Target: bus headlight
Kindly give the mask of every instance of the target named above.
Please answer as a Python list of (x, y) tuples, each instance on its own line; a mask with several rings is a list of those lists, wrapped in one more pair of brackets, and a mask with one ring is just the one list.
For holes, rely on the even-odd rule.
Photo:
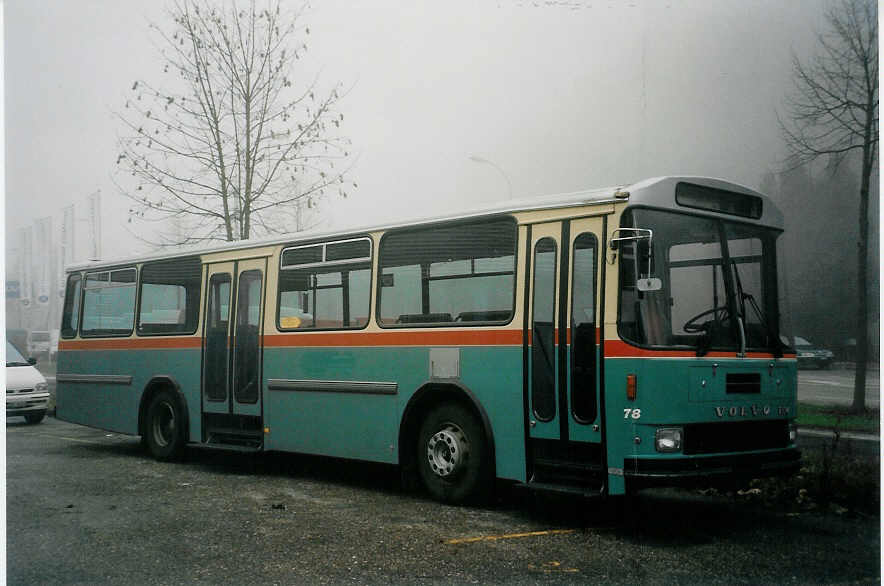
[(798, 431), (798, 426), (794, 423), (789, 423), (789, 443), (792, 444), (796, 443), (797, 439)]
[(682, 447), (682, 428), (678, 427), (670, 428), (658, 428), (655, 433), (655, 449), (659, 452), (673, 452), (680, 451)]

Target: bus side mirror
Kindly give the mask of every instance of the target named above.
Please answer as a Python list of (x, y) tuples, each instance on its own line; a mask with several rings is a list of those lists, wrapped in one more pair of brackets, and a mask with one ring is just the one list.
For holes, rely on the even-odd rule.
[(662, 289), (662, 282), (660, 278), (646, 277), (648, 278), (643, 278), (637, 279), (636, 284), (636, 289), (643, 292), (652, 291), (657, 291)]
[(636, 241), (637, 255), (637, 267), (647, 266), (647, 271), (643, 278), (640, 274), (636, 280), (636, 289), (643, 292), (652, 291), (657, 291), (662, 289), (662, 282), (660, 278), (652, 277), (653, 263), (653, 256), (652, 237)]
[[(640, 291), (655, 291), (663, 289), (661, 279), (652, 277), (653, 233), (651, 229), (633, 228), (619, 228), (614, 230), (610, 243), (610, 247), (614, 252), (618, 249), (621, 242), (634, 242), (636, 255), (635, 261), (636, 273), (636, 288)], [(642, 278), (640, 267), (646, 265), (647, 271)], [(625, 232), (629, 236), (622, 236)]]

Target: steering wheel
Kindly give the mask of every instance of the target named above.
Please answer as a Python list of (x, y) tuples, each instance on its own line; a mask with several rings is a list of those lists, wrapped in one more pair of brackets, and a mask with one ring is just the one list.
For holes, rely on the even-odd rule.
[[(729, 316), (729, 311), (727, 306), (717, 306), (702, 312), (689, 319), (683, 326), (683, 330), (688, 333), (700, 333), (705, 331), (706, 322), (700, 324), (696, 323), (699, 319), (713, 313), (715, 322), (724, 322)], [(719, 316), (718, 312), (721, 312)]]

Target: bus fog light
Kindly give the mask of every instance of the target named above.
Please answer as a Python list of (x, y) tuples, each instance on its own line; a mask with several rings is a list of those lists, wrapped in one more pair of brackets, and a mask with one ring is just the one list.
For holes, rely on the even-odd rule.
[(659, 452), (673, 452), (680, 451), (682, 447), (682, 428), (658, 428), (655, 434), (655, 449)]

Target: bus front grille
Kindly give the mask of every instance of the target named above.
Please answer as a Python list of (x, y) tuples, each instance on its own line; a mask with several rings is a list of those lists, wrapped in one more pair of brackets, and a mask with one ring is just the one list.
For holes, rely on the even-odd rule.
[(788, 420), (776, 420), (774, 421), (760, 421), (729, 423), (717, 423), (689, 424), (684, 427), (684, 455), (738, 452), (767, 449), (783, 448), (789, 446), (789, 431)]

